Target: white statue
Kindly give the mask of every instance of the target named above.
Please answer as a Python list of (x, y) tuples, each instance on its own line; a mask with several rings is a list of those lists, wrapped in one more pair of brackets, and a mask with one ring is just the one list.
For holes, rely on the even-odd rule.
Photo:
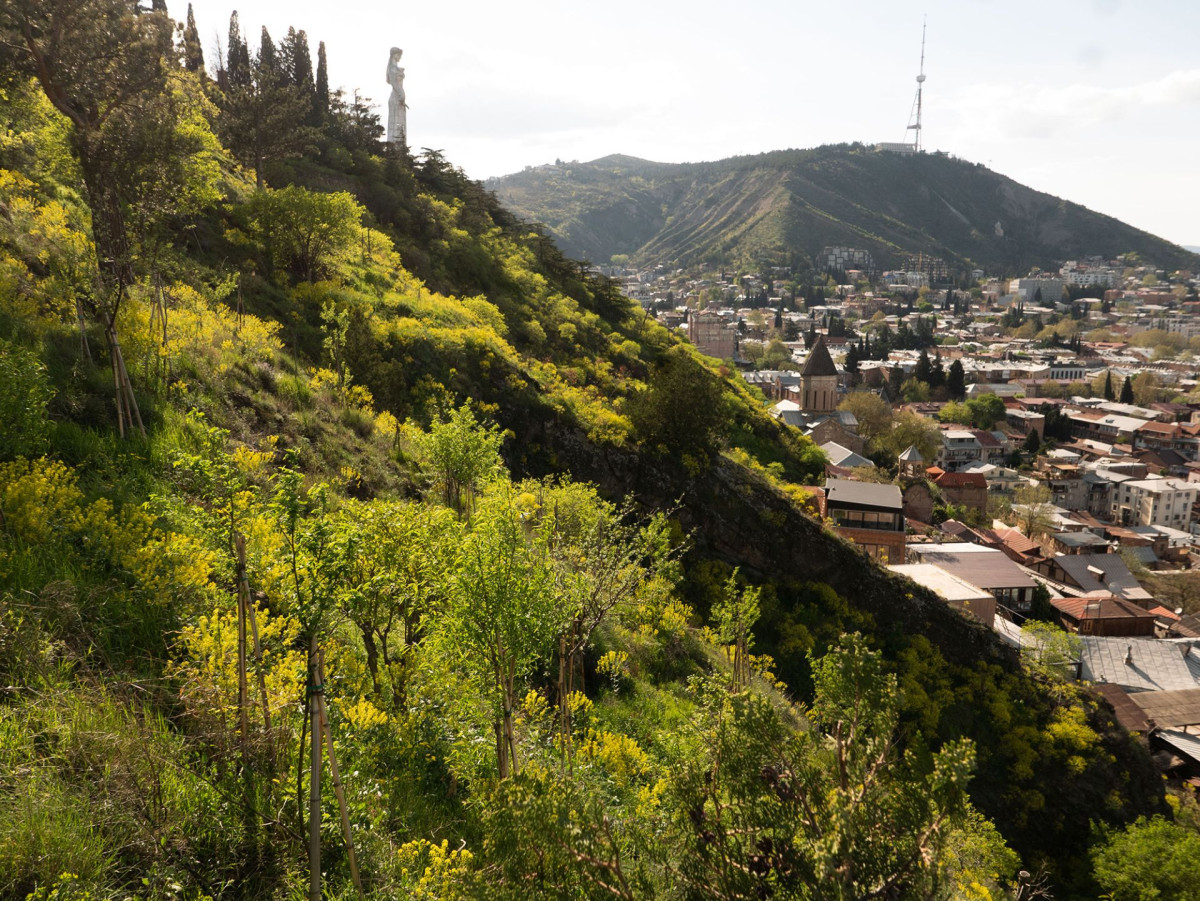
[(405, 72), (404, 68), (399, 65), (403, 50), (397, 47), (392, 47), (387, 68), (386, 80), (392, 88), (388, 106), (388, 116), (387, 139), (388, 143), (406, 144), (406, 114), (407, 106), (403, 83)]

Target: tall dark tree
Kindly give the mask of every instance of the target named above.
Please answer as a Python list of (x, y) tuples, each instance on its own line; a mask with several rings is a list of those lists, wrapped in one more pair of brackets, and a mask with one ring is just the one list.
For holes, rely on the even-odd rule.
[(1134, 403), (1134, 392), (1130, 375), (1126, 377), (1121, 390), (1119, 401), (1124, 404), (1130, 404)]
[(922, 349), (919, 356), (914, 373), (916, 379), (929, 385), (932, 371), (932, 365), (926, 350)]
[(249, 79), (244, 81), (230, 77), (219, 103), (222, 110), (219, 126), (223, 140), (242, 163), (254, 169), (258, 188), (264, 185), (264, 166), (270, 161), (303, 152), (314, 144), (315, 132), (305, 124), (311, 112), (311, 93), (289, 82), (283, 69), (285, 41), (278, 52), (264, 27), (262, 50), (248, 69)]
[(1111, 401), (1115, 400), (1115, 392), (1112, 382), (1111, 371), (1107, 371), (1106, 374), (1103, 396), (1106, 401)]
[(295, 35), (293, 57), (293, 83), (303, 91), (310, 92), (314, 91), (314, 82), (312, 61), (306, 32), (300, 29)]
[(202, 46), (195, 20), (192, 4), (190, 2), (187, 10), (186, 23), (183, 36), (184, 54), (184, 65), (187, 70), (201, 75), (205, 75), (205, 63)]
[(276, 47), (265, 25), (261, 28), (260, 46), (258, 64), (261, 75), (266, 75), (277, 81), (279, 80), (279, 68)]
[(951, 364), (948, 370), (945, 383), (949, 396), (955, 400), (960, 400), (964, 397), (966, 392), (964, 367), (960, 359), (955, 359)]
[(163, 13), (164, 15), (168, 13), (167, 5), (165, 0), (152, 0), (152, 11)]
[(248, 46), (241, 33), (237, 10), (231, 14), (228, 33), (226, 65), (221, 77), (222, 87), (228, 90), (249, 85), (253, 79)]
[(930, 368), (928, 383), (933, 390), (944, 386), (946, 381), (946, 374), (943, 362), (938, 351)]
[(315, 92), (315, 106), (318, 123), (322, 122), (328, 117), (330, 106), (330, 98), (328, 78), (326, 50), (323, 40), (318, 46)]

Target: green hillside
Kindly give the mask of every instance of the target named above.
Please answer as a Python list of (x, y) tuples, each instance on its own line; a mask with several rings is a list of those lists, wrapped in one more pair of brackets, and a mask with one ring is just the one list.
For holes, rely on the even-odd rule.
[(897, 155), (856, 144), (774, 152), (708, 163), (660, 164), (615, 155), (590, 162), (537, 167), (488, 182), (505, 204), (530, 220), (545, 223), (569, 255), (605, 264), (614, 254), (626, 254), (639, 263), (738, 265), (804, 265), (828, 245), (846, 245), (870, 250), (881, 269), (898, 265), (906, 255), (921, 253), (940, 257), (959, 269), (981, 267), (990, 272), (1015, 274), (1092, 254), (1110, 257), (1133, 251), (1168, 268), (1195, 267), (1198, 258), (1182, 248), (1070, 202), (1032, 190), (974, 163), (936, 154)]
[[(808, 512), (806, 491), (824, 465), (810, 441), (774, 421), (740, 377), (681, 343), (442, 158), (380, 146), (378, 119), (328, 90), (321, 47), (314, 70), (302, 32), (250, 53), (234, 28), (214, 83), (187, 28), (177, 55), (166, 16), (123, 1), (21, 2), (0, 7), (0, 384), (0, 892), (0, 899), (356, 898), (394, 898), (1009, 898), (1023, 866), (1065, 896), (1092, 897), (1137, 870), (1120, 849), (1164, 836), (1190, 854), (1189, 809), (1170, 805), (1147, 756), (1096, 698), (1016, 659), (985, 628), (877, 567)], [(320, 759), (332, 747), (341, 779)]]

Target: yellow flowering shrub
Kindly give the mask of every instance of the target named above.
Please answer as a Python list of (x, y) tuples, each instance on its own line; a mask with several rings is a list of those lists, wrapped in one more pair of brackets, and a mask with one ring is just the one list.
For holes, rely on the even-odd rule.
[(578, 754), (581, 759), (596, 762), (618, 785), (627, 786), (645, 776), (650, 766), (649, 758), (633, 738), (620, 733), (590, 730), (586, 739), (580, 746)]
[(41, 543), (67, 528), (77, 514), (84, 500), (74, 471), (61, 462), (44, 459), (37, 460), (17, 459), (7, 463), (0, 463), (0, 509), (4, 516), (4, 531), (29, 544)]
[(84, 566), (106, 564), (131, 576), (135, 588), (164, 603), (183, 593), (195, 593), (211, 587), (210, 574), (216, 561), (214, 553), (191, 537), (163, 531), (156, 526), (153, 517), (143, 510), (132, 506), (117, 510), (106, 497), (86, 505), (75, 471), (58, 461), (44, 459), (34, 460), (19, 459), (0, 465), (0, 508), (4, 515), (4, 532), (29, 546), (43, 544), (55, 538), (77, 542), (83, 553)]
[[(181, 631), (178, 647), (180, 659), (168, 666), (168, 674), (179, 681), (181, 698), (188, 714), (201, 722), (213, 726), (236, 721), (238, 696), (237, 646), (238, 630), (235, 610), (219, 608)], [(269, 708), (273, 717), (302, 698), (306, 677), (306, 655), (294, 648), (300, 628), (299, 621), (287, 616), (272, 614), (267, 609), (255, 607), (263, 658), (263, 674), (266, 685)], [(257, 711), (261, 704), (253, 655), (253, 641), (248, 640), (250, 694)]]
[(341, 707), (341, 714), (354, 730), (366, 730), (386, 724), (389, 720), (386, 714), (365, 698), (360, 698)]
[(409, 901), (456, 901), (472, 897), (471, 888), (473, 864), (473, 856), (469, 850), (461, 849), (451, 850), (447, 840), (437, 844), (422, 839), (404, 843), (397, 851), (397, 861)]

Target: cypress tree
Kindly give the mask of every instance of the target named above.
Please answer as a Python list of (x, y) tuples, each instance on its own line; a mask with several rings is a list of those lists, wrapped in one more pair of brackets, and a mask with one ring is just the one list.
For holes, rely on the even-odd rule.
[(316, 74), (316, 111), (319, 122), (328, 117), (329, 107), (329, 92), (325, 43), (321, 41), (318, 46), (318, 60)]
[(202, 75), (205, 73), (205, 64), (202, 46), (199, 36), (191, 3), (189, 3), (187, 11), (186, 22), (183, 39), (184, 47), (184, 61), (185, 67), (188, 71)]
[(228, 37), (226, 71), (228, 86), (245, 86), (250, 84), (252, 80), (248, 47), (241, 34), (237, 10), (231, 14)]
[(1107, 401), (1111, 401), (1115, 400), (1115, 392), (1112, 384), (1111, 371), (1106, 372), (1106, 378), (1103, 393), (1104, 399)]
[(313, 67), (305, 30), (299, 30), (295, 35), (293, 65), (293, 83), (304, 92), (310, 92), (314, 91)]
[(946, 379), (946, 388), (951, 398), (955, 400), (961, 400), (965, 395), (965, 373), (963, 365), (960, 359), (955, 359), (949, 367)]
[(1126, 377), (1120, 395), (1120, 402), (1124, 404), (1130, 404), (1134, 403), (1134, 393), (1130, 375)]
[(168, 12), (165, 0), (152, 0), (152, 11), (166, 13)]
[(928, 355), (927, 350), (923, 348), (919, 356), (914, 373), (916, 379), (929, 385), (932, 371), (932, 365)]
[(278, 64), (276, 47), (265, 25), (261, 29), (259, 58), (258, 56), (259, 71), (274, 78), (278, 73)]

